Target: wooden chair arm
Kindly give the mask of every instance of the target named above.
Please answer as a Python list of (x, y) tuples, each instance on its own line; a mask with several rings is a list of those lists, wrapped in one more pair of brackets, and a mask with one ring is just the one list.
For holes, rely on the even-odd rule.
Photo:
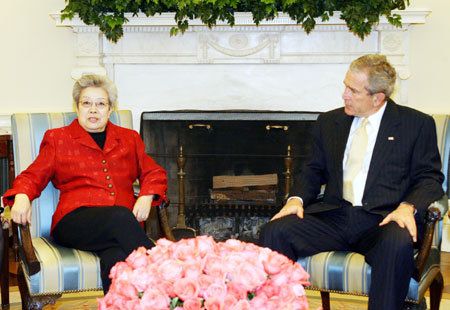
[(20, 249), (23, 256), (23, 259), (28, 269), (29, 275), (33, 275), (40, 271), (41, 269), (40, 263), (37, 258), (35, 254), (30, 231), (28, 225), (18, 225), (19, 231), (20, 231), (21, 241)]
[(413, 274), (413, 278), (418, 281), (421, 279), (422, 272), (426, 266), (431, 249), (435, 228), (435, 224), (440, 218), (440, 210), (435, 207), (430, 207), (427, 212), (425, 222), (425, 228), (423, 240), (421, 245), (417, 256), (415, 260), (415, 269)]
[(168, 240), (175, 241), (174, 234), (173, 236), (172, 229), (169, 224), (167, 213), (167, 207), (169, 206), (169, 202), (167, 202), (163, 201), (157, 208), (158, 208), (158, 212), (159, 222), (164, 235)]

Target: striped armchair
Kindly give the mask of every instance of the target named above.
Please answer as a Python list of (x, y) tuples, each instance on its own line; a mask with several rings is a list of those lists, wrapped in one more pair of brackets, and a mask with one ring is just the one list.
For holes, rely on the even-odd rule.
[[(429, 207), (427, 217), (427, 225), (424, 240), (419, 250), (416, 254), (414, 275), (411, 279), (406, 300), (413, 304), (420, 304), (423, 300), (426, 291), (430, 288), (430, 309), (435, 310), (439, 308), (443, 287), (443, 279), (440, 269), (440, 252), (443, 227), (443, 217), (448, 210), (450, 139), (449, 115), (432, 115), (436, 123), (439, 148), (442, 162), (442, 170), (445, 177), (443, 188), (446, 194), (441, 200), (434, 203)], [(370, 288), (371, 268), (365, 261), (364, 257), (358, 253), (334, 251), (330, 252), (324, 252), (308, 257), (302, 258), (298, 260), (310, 275), (311, 286), (307, 289), (321, 291), (322, 305), (324, 310), (330, 309), (330, 292), (363, 296), (367, 296)]]
[[(50, 235), (51, 220), (59, 198), (59, 193), (50, 182), (39, 198), (35, 199), (32, 203), (32, 217), (30, 226), (19, 225), (20, 231), (20, 264), (18, 272), (18, 279), (23, 309), (40, 309), (48, 304), (52, 304), (64, 293), (91, 291), (101, 291), (102, 287), (99, 258), (93, 253), (60, 246), (54, 242)], [(42, 139), (46, 130), (68, 125), (77, 117), (75, 112), (68, 113), (48, 113), (12, 114), (12, 131), (14, 147), (15, 167), (16, 175), (20, 173), (30, 165), (37, 156)], [(109, 118), (114, 124), (132, 129), (132, 122), (131, 111), (114, 111)], [(159, 212), (160, 218), (165, 212)], [(13, 233), (18, 233), (16, 228)]]

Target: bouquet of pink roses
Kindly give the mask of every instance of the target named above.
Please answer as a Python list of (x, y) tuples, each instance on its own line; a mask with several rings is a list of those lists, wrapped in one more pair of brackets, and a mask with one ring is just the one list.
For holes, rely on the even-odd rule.
[(232, 239), (217, 244), (212, 237), (200, 236), (195, 238), (172, 242), (166, 239), (158, 240), (157, 245), (151, 249), (140, 248), (131, 253), (125, 262), (119, 262), (111, 270), (112, 283), (109, 292), (102, 298), (98, 299), (100, 310), (109, 309), (194, 310), (241, 310), (248, 309), (271, 310), (297, 310), (309, 309), (303, 286), (309, 284), (307, 280), (309, 276), (299, 263), (294, 263), (285, 256), (266, 248)]

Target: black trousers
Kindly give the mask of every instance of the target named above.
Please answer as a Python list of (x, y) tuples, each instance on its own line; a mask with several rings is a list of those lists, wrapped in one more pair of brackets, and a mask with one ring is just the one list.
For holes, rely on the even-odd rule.
[(54, 240), (60, 245), (77, 249), (82, 250), (95, 252), (100, 258), (101, 268), (101, 275), (104, 293), (106, 294), (111, 284), (109, 277), (110, 269), (119, 261), (124, 261), (129, 254), (138, 247), (143, 246), (150, 249), (155, 244), (149, 239), (131, 211), (127, 208), (118, 206), (107, 206), (105, 207), (81, 207), (76, 209), (63, 217), (53, 230), (52, 233)]
[(414, 266), (413, 250), (414, 246), (412, 238), (407, 230), (399, 227), (397, 223), (391, 222), (384, 226), (379, 226), (383, 216), (369, 213), (361, 207), (343, 206), (337, 209), (311, 214), (305, 214), (303, 220), (294, 215), (290, 215), (267, 223), (261, 230), (259, 244), (283, 254), (295, 261), (300, 257), (310, 256), (325, 251), (352, 251), (364, 255), (366, 261), (372, 266), (371, 281), (369, 296), (369, 310), (395, 310), (402, 309), (407, 293)]

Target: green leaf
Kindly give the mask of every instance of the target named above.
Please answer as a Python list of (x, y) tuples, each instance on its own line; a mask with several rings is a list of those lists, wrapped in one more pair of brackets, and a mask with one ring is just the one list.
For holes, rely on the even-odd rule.
[(127, 21), (124, 17), (124, 13), (132, 13), (134, 16), (141, 12), (148, 16), (153, 16), (158, 13), (167, 12), (174, 12), (177, 24), (175, 28), (170, 29), (170, 36), (185, 32), (189, 26), (189, 21), (197, 18), (210, 27), (214, 26), (219, 20), (224, 21), (230, 25), (234, 25), (234, 13), (240, 11), (252, 13), (254, 23), (258, 25), (261, 21), (274, 19), (280, 12), (284, 12), (303, 27), (308, 34), (313, 30), (316, 24), (315, 18), (320, 18), (326, 22), (335, 11), (341, 11), (340, 18), (345, 21), (349, 29), (362, 39), (371, 32), (373, 27), (379, 20), (380, 16), (386, 16), (387, 20), (394, 26), (401, 27), (401, 17), (397, 14), (392, 14), (392, 10), (398, 9), (403, 10), (409, 4), (409, 0), (311, 0), (66, 0), (66, 6), (61, 12), (61, 20), (71, 19), (77, 14), (83, 22), (89, 25), (98, 25), (108, 39), (117, 42), (123, 35), (123, 26)]

